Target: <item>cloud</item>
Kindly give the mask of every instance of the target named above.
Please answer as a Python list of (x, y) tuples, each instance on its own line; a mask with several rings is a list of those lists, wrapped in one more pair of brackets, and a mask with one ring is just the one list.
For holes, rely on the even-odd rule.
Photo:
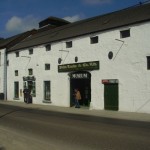
[(111, 0), (82, 0), (85, 4), (92, 5), (98, 5), (109, 4), (113, 1)]
[(34, 28), (37, 28), (38, 26), (39, 19), (37, 18), (32, 17), (34, 16), (27, 16), (23, 18), (17, 17), (18, 16), (14, 16), (8, 20), (6, 24), (6, 27), (5, 27), (8, 32), (15, 33), (17, 34), (23, 32), (30, 30)]
[(79, 15), (76, 15), (72, 16), (67, 16), (62, 19), (69, 21), (70, 22), (75, 22), (81, 20), (83, 18)]

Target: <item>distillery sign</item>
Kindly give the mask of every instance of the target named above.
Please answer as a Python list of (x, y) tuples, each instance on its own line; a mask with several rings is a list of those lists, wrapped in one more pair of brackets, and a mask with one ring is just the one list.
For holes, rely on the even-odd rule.
[(58, 72), (66, 72), (75, 71), (90, 70), (99, 70), (99, 61), (92, 61), (90, 62), (76, 63), (71, 64), (59, 65), (58, 66)]

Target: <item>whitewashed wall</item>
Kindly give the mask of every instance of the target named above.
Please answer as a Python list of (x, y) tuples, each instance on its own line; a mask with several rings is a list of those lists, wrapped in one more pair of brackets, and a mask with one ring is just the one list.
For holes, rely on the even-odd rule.
[[(69, 107), (70, 101), (70, 83), (68, 73), (58, 73), (58, 58), (61, 57), (63, 58), (62, 64), (75, 63), (74, 59), (77, 55), (79, 62), (96, 61), (100, 61), (100, 70), (91, 71), (91, 109), (104, 109), (104, 86), (101, 82), (102, 79), (119, 79), (119, 111), (143, 112), (150, 113), (150, 70), (147, 70), (147, 61), (146, 56), (150, 56), (150, 44), (149, 40), (150, 34), (150, 23), (146, 23), (142, 24), (120, 28), (113, 30), (89, 35), (72, 39), (68, 39), (68, 41), (73, 41), (73, 48), (66, 48), (65, 41), (63, 41), (56, 43), (52, 43), (51, 47), (51, 51), (46, 51), (44, 46), (34, 47), (34, 55), (29, 55), (28, 49), (20, 50), (20, 58), (16, 57), (14, 52), (9, 53), (8, 56), (9, 63), (7, 79), (8, 81), (8, 99), (12, 101), (14, 94), (14, 81), (19, 81), (20, 89), (23, 89), (23, 76), (28, 76), (28, 69), (33, 67), (33, 73), (36, 78), (36, 97), (33, 98), (33, 103), (43, 104), (43, 83), (46, 79), (51, 81), (51, 99), (52, 103), (50, 105), (64, 106)], [(129, 29), (130, 27), (131, 37), (120, 39), (120, 30)], [(95, 44), (90, 44), (90, 36), (99, 36), (99, 43)], [(113, 59), (109, 60), (108, 57), (108, 52), (111, 51), (115, 54), (114, 55)], [(50, 63), (51, 69), (46, 71), (45, 68), (45, 63)], [(19, 76), (15, 78), (14, 71), (19, 69)], [(20, 100), (18, 101), (23, 101), (23, 97), (20, 96)], [(115, 39), (119, 39), (124, 41), (124, 43), (120, 41)], [(59, 50), (68, 50), (63, 52)], [(21, 56), (28, 56), (26, 57), (21, 57)], [(123, 47), (120, 49), (121, 45)]]
[(4, 48), (5, 49), (1, 49), (0, 52), (0, 93), (4, 93), (6, 97), (6, 84), (5, 86), (6, 80), (6, 71), (5, 73), (6, 69), (6, 49)]

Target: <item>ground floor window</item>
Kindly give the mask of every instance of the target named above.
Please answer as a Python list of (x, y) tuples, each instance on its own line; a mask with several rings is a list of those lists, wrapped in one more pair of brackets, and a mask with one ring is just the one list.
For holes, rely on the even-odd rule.
[(147, 56), (147, 70), (150, 70), (150, 56)]
[(44, 81), (44, 100), (50, 101), (51, 97), (51, 90), (50, 85), (50, 81)]
[(14, 98), (19, 98), (19, 82), (14, 82)]

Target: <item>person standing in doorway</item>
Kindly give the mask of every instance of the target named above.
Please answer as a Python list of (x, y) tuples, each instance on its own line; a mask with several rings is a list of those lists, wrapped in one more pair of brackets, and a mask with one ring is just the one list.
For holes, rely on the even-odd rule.
[(27, 104), (29, 104), (31, 99), (31, 95), (29, 94), (31, 94), (31, 90), (29, 89), (27, 89)]
[(75, 108), (80, 108), (79, 100), (81, 100), (81, 95), (79, 90), (77, 89), (74, 90), (75, 94)]
[(24, 95), (24, 102), (27, 103), (27, 90), (28, 90), (26, 86), (23, 91)]

